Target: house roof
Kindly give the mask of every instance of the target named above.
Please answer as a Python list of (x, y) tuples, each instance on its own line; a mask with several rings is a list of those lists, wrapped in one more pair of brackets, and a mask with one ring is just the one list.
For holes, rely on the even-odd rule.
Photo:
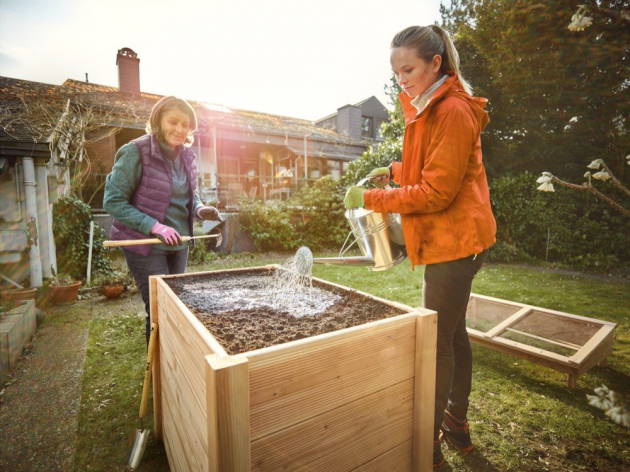
[[(22, 102), (59, 104), (59, 115), (68, 99), (93, 106), (100, 107), (111, 115), (109, 117), (111, 125), (143, 129), (152, 107), (163, 95), (142, 92), (139, 96), (119, 93), (119, 88), (69, 79), (60, 86), (5, 77), (0, 77), (0, 111), (9, 113), (13, 109), (23, 106)], [(316, 126), (315, 122), (307, 120), (240, 109), (236, 109), (195, 101), (189, 101), (197, 113), (201, 132), (207, 132), (212, 126), (216, 126), (247, 130), (255, 132), (301, 137), (309, 135), (309, 139), (351, 145), (365, 146), (365, 142), (337, 132), (333, 130)], [(28, 130), (21, 129), (21, 137), (28, 138)]]
[[(353, 105), (349, 104), (345, 105), (344, 107), (350, 106), (358, 107), (361, 108), (367, 103), (373, 100), (377, 102), (382, 105), (380, 101), (375, 96), (371, 96)], [(326, 120), (328, 120), (337, 116), (338, 112), (335, 112), (330, 114), (315, 121), (315, 123), (320, 123)], [(339, 107), (339, 108), (343, 108), (343, 107)]]

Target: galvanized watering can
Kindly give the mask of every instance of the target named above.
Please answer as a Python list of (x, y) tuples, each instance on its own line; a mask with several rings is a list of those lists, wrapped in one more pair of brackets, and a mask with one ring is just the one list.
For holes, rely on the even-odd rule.
[[(406, 257), (405, 244), (402, 231), (400, 214), (379, 213), (361, 208), (346, 210), (345, 215), (351, 226), (351, 230), (340, 251), (339, 257), (314, 258), (312, 262), (320, 264), (347, 265), (365, 265), (372, 271), (384, 271), (402, 262)], [(344, 255), (356, 242), (363, 256), (353, 257), (344, 257)], [(353, 235), (355, 240), (348, 245), (348, 240)]]

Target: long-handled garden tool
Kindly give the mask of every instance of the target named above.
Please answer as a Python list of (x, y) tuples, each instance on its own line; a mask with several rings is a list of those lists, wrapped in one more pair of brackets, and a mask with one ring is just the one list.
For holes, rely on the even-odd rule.
[[(148, 238), (150, 239), (127, 240), (112, 240), (104, 241), (103, 244), (104, 247), (122, 247), (139, 245), (154, 244), (159, 244), (164, 242), (157, 238)], [(189, 236), (182, 236), (181, 239), (183, 242), (192, 240), (196, 239), (211, 238), (216, 238), (220, 236), (217, 234), (209, 234), (211, 235)]]
[(134, 434), (133, 443), (129, 456), (128, 465), (131, 471), (135, 470), (138, 466), (145, 450), (148, 440), (150, 430), (143, 427), (143, 419), (146, 413), (150, 383), (151, 383), (151, 367), (155, 349), (158, 325), (152, 322), (151, 327), (146, 366), (141, 402), (139, 411), (140, 425), (140, 429), (136, 429)]

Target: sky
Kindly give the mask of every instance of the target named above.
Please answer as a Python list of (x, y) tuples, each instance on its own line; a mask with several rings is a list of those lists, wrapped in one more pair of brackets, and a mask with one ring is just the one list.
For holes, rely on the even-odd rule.
[(439, 0), (0, 0), (0, 76), (61, 85), (67, 78), (84, 81), (86, 72), (91, 83), (118, 87), (116, 56), (118, 50), (127, 47), (135, 51), (140, 59), (140, 91), (207, 102), (224, 106), (312, 120), (327, 116), (346, 104), (353, 104), (374, 95), (385, 105), (390, 106), (383, 87), (390, 81), (389, 46), (392, 37), (407, 26), (432, 24), (439, 20)]

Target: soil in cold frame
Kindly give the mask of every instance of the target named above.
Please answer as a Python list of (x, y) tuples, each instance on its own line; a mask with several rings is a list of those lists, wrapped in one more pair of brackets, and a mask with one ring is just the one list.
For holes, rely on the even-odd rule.
[[(182, 301), (190, 309), (226, 350), (228, 354), (232, 355), (355, 326), (405, 313), (404, 311), (355, 293), (327, 286), (316, 281), (312, 282), (314, 287), (332, 293), (339, 299), (317, 316), (308, 316), (296, 317), (291, 314), (291, 307), (287, 306), (285, 311), (261, 305), (248, 308), (231, 307), (228, 311), (212, 312), (203, 308), (216, 306), (215, 301), (233, 298), (231, 292), (241, 291), (245, 285), (253, 291), (260, 290), (271, 281), (272, 271), (241, 271), (233, 273), (207, 274), (173, 278), (164, 280)], [(199, 291), (200, 284), (204, 287), (204, 291)]]

